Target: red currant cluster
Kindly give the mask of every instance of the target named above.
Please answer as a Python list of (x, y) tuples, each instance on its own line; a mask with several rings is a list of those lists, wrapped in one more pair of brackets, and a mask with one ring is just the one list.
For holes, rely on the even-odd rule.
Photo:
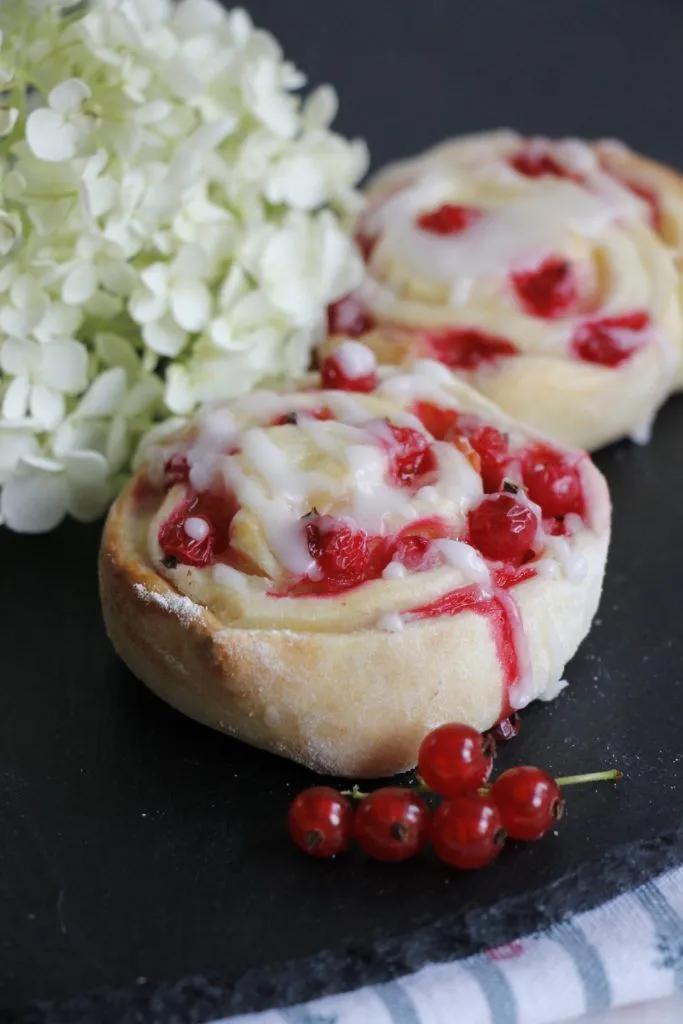
[[(497, 747), (493, 733), (481, 734), (469, 726), (450, 722), (430, 732), (421, 744), (418, 757), (419, 786), (413, 788), (390, 786), (363, 795), (358, 789), (343, 793), (325, 785), (306, 789), (296, 797), (289, 809), (289, 832), (296, 846), (314, 857), (332, 857), (348, 848), (353, 838), (369, 858), (389, 862), (405, 861), (418, 853), (430, 839), (438, 858), (457, 869), (477, 869), (489, 864), (500, 854), (507, 837), (525, 841), (540, 839), (561, 817), (565, 806), (560, 786), (585, 781), (617, 780), (622, 773), (612, 771), (555, 779), (537, 767), (523, 766), (508, 769), (488, 786)], [(423, 797), (426, 792), (442, 798), (433, 812)], [(516, 734), (512, 724), (508, 729), (497, 728), (500, 739)], [(360, 801), (355, 813), (349, 796)]]

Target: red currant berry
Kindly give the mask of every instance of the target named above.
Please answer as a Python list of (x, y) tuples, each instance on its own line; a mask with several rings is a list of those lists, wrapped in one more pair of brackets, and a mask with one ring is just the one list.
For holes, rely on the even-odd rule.
[(471, 511), (468, 517), (470, 541), (487, 559), (519, 565), (533, 555), (533, 549), (538, 525), (536, 516), (530, 508), (515, 501), (511, 495), (501, 493), (489, 496), (478, 506)]
[(518, 713), (514, 712), (509, 716), (502, 719), (497, 723), (491, 731), (496, 742), (506, 742), (516, 737), (521, 730), (521, 719)]
[(165, 559), (172, 563), (178, 563), (199, 567), (204, 567), (213, 563), (219, 555), (230, 546), (230, 527), (238, 506), (232, 497), (208, 492), (197, 494), (190, 492), (183, 501), (176, 506), (160, 527), (158, 533), (158, 542)]
[(416, 225), (424, 231), (443, 236), (458, 234), (472, 225), (482, 216), (481, 211), (476, 208), (446, 203), (434, 209), (420, 214), (416, 219)]
[(364, 798), (355, 814), (354, 836), (367, 856), (380, 861), (397, 862), (411, 858), (426, 844), (430, 829), (430, 815), (426, 804), (421, 798), (409, 789), (397, 787), (386, 787), (375, 791)]
[(590, 321), (582, 324), (575, 331), (572, 340), (572, 350), (577, 357), (587, 362), (612, 368), (621, 365), (643, 346), (644, 342), (641, 333), (651, 324), (648, 315), (641, 310), (632, 313)]
[(412, 571), (419, 571), (440, 565), (442, 561), (440, 553), (432, 546), (432, 542), (437, 539), (450, 537), (450, 529), (447, 523), (437, 517), (433, 517), (415, 521), (401, 531), (395, 539), (393, 554), (393, 560), (399, 562)]
[(353, 814), (348, 800), (335, 789), (325, 786), (315, 786), (302, 791), (289, 806), (288, 823), (290, 835), (295, 844), (306, 853), (315, 857), (332, 857), (345, 850), (349, 846), (352, 834)]
[(658, 233), (662, 233), (664, 225), (664, 213), (659, 194), (652, 188), (639, 181), (634, 180), (623, 175), (619, 168), (611, 167), (608, 160), (601, 159), (602, 167), (624, 186), (641, 199), (648, 207), (650, 224)]
[(648, 206), (650, 223), (654, 230), (661, 233), (664, 226), (664, 217), (662, 205), (659, 196), (655, 190), (646, 186), (641, 183), (630, 180), (623, 183)]
[(509, 163), (517, 172), (526, 177), (535, 178), (546, 176), (552, 176), (560, 178), (574, 178), (572, 174), (550, 154), (542, 152), (534, 147), (530, 146), (519, 151), (509, 158)]
[[(411, 571), (419, 571), (425, 568), (430, 568), (429, 559), (429, 550), (432, 542), (430, 538), (418, 535), (406, 535), (399, 538), (396, 544), (394, 559)], [(437, 565), (438, 554), (432, 559)]]
[(495, 754), (495, 742), (491, 735), (483, 735), (470, 726), (457, 723), (447, 723), (433, 730), (422, 741), (418, 755), (418, 772), (428, 787), (447, 799), (478, 789), (489, 779)]
[(480, 470), (485, 493), (494, 493), (501, 489), (509, 459), (507, 437), (495, 428), (491, 426), (483, 426), (467, 434), (471, 445), (480, 457)]
[(541, 769), (529, 766), (523, 766), (510, 769), (503, 773), (494, 783), (491, 790), (491, 796), (498, 807), (504, 827), (511, 838), (522, 840), (534, 840), (543, 836), (562, 816), (564, 809), (564, 803), (560, 788), (554, 779)]
[(328, 326), (328, 334), (343, 334), (349, 337), (358, 337), (369, 331), (375, 326), (375, 322), (371, 315), (367, 312), (357, 296), (350, 294), (329, 305), (327, 312)]
[(355, 240), (365, 263), (369, 262), (379, 239), (376, 235), (367, 234), (361, 230), (356, 233)]
[(417, 477), (422, 477), (436, 469), (436, 461), (427, 437), (422, 433), (409, 427), (399, 427), (392, 424), (387, 424), (392, 436), (392, 443), (389, 454), (391, 476), (395, 483), (403, 485), (410, 485)]
[(384, 538), (368, 535), (362, 530), (355, 531), (347, 525), (333, 522), (326, 526), (324, 518), (322, 522), (316, 521), (307, 523), (305, 529), (307, 544), (310, 555), (317, 561), (323, 577), (318, 581), (320, 590), (330, 593), (352, 587), (380, 576), (391, 557), (390, 547)]
[(428, 431), (436, 440), (446, 440), (451, 432), (455, 429), (460, 416), (456, 410), (441, 407), (426, 401), (418, 401), (414, 405), (412, 410)]
[(512, 285), (524, 310), (532, 316), (547, 319), (557, 318), (565, 314), (575, 304), (577, 297), (577, 287), (571, 264), (566, 260), (556, 257), (549, 257), (532, 270), (521, 271), (511, 274)]
[(434, 815), (432, 833), (434, 848), (439, 859), (458, 869), (476, 869), (486, 866), (496, 859), (504, 846), (506, 835), (498, 809), (495, 804), (488, 796), (472, 793), (442, 802)]
[(570, 513), (581, 515), (583, 511), (583, 499), (581, 483), (577, 467), (568, 463), (564, 455), (544, 445), (539, 444), (528, 450), (523, 456), (522, 465), (523, 480), (531, 500), (540, 506), (545, 517), (561, 517)]
[(166, 460), (164, 467), (164, 485), (167, 490), (176, 484), (181, 483), (186, 483), (189, 478), (189, 465), (187, 461), (186, 456), (180, 453), (175, 453)]
[(453, 369), (474, 370), (485, 364), (490, 363), (502, 358), (516, 355), (518, 350), (514, 344), (505, 339), (474, 328), (453, 327), (436, 329), (425, 332), (425, 339), (429, 355), (434, 359)]
[(358, 342), (346, 341), (322, 362), (321, 370), (322, 386), (328, 389), (367, 393), (373, 391), (377, 385), (376, 362), (373, 354), (367, 347)]

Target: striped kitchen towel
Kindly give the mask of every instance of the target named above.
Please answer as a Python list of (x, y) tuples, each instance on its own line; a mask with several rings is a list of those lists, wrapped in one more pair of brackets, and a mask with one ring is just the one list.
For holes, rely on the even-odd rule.
[(590, 911), (578, 915), (551, 928), (467, 959), (430, 965), (401, 978), (295, 1006), (228, 1018), (212, 1024), (456, 1024), (549, 1024), (618, 1006), (661, 997), (683, 988), (683, 868), (677, 868)]

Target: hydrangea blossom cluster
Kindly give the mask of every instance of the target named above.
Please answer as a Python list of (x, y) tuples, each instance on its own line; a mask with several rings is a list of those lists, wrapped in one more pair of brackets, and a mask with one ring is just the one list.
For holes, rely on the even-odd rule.
[(29, 533), (51, 529), (68, 513), (84, 521), (98, 516), (119, 487), (142, 436), (172, 428), (198, 404), (249, 389), (261, 379), (302, 372), (323, 327), (326, 305), (357, 285), (362, 269), (347, 229), (359, 201), (354, 187), (367, 166), (364, 144), (345, 140), (328, 129), (337, 107), (333, 90), (323, 86), (303, 100), (295, 93), (305, 82), (268, 33), (255, 29), (244, 10), (226, 11), (214, 0), (96, 0), (75, 6), (59, 0), (17, 0), (0, 6), (0, 513), (9, 527)]

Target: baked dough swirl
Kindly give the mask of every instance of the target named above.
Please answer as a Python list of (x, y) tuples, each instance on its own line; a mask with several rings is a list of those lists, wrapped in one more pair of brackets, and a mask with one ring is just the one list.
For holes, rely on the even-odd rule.
[(385, 360), (437, 357), (512, 414), (565, 443), (591, 450), (626, 435), (645, 441), (658, 408), (680, 379), (682, 328), (680, 294), (680, 265), (683, 252), (683, 188), (677, 175), (615, 143), (587, 143), (576, 140), (525, 139), (513, 132), (499, 131), (454, 140), (381, 171), (372, 184), (358, 234), (367, 259), (367, 279), (357, 294), (331, 310), (331, 330), (362, 335)]
[(105, 624), (117, 650), (137, 676), (170, 703), (201, 722), (327, 773), (357, 776), (383, 776), (413, 766), (421, 737), (440, 721), (461, 720), (483, 729), (535, 698), (555, 695), (564, 665), (587, 632), (599, 599), (609, 536), (609, 501), (604, 481), (585, 453), (558, 448), (513, 421), (435, 361), (420, 361), (409, 371), (384, 368), (377, 373), (371, 352), (351, 341), (323, 367), (323, 384), (315, 376), (284, 391), (259, 391), (204, 410), (188, 428), (150, 449), (144, 465), (110, 511), (99, 561)]

